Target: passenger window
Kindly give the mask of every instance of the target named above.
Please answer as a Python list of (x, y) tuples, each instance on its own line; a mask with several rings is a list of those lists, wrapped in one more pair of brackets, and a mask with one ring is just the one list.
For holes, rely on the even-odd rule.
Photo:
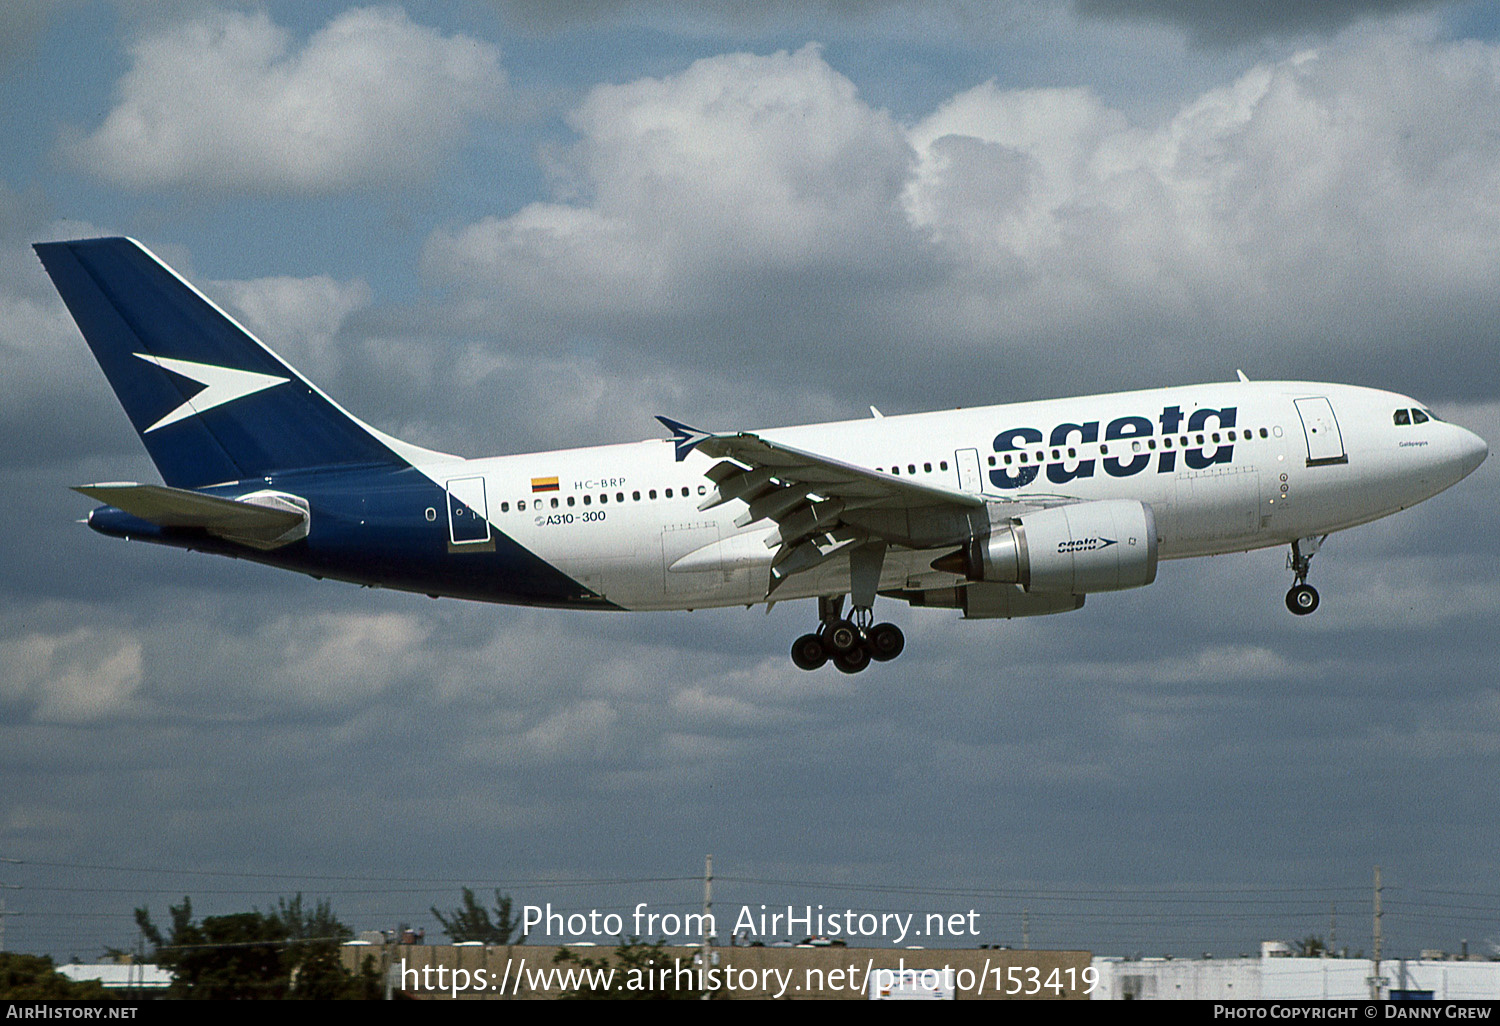
[(648, 496), (649, 500), (655, 500), (657, 497), (657, 493), (655, 489), (650, 489), (648, 492)]
[(586, 494), (582, 497), (583, 505), (586, 506), (591, 505), (591, 496)]
[(1100, 444), (1100, 451), (1101, 455), (1107, 455), (1108, 449), (1106, 444)]
[(669, 499), (673, 497), (673, 489), (667, 488), (664, 492), (664, 497)]
[(501, 513), (509, 512), (509, 502), (501, 502)]
[(1428, 418), (1424, 412), (1419, 409), (1414, 409), (1412, 412), (1412, 419), (1414, 424), (1420, 424), (1428, 422)]
[(1266, 428), (1262, 427), (1259, 431), (1259, 434), (1262, 439), (1268, 438), (1268, 432)]
[(551, 508), (558, 508), (559, 504), (559, 500), (554, 496), (550, 501)]
[(638, 490), (632, 492), (632, 500), (637, 502), (641, 500), (641, 494)]
[(916, 472), (916, 468), (914, 464), (910, 464), (912, 465), (908, 465), (908, 474), (914, 475)]
[(1211, 436), (1214, 443), (1218, 444), (1220, 440), (1220, 435), (1216, 432)]
[[(1026, 464), (1028, 461), (1028, 455), (1024, 452), (1019, 454), (1019, 459), (1022, 464)], [(1007, 456), (1007, 461), (1009, 458)]]
[(599, 498), (600, 504), (607, 504), (608, 500), (608, 496), (607, 493), (602, 493)]
[(622, 503), (625, 501), (623, 492), (619, 492), (616, 496), (616, 501)]
[(1406, 426), (1410, 424), (1410, 412), (1405, 409), (1395, 410), (1394, 419), (1395, 426)]
[(1131, 443), (1132, 451), (1137, 452), (1141, 452), (1141, 445), (1140, 441), (1134, 441)]
[(926, 473), (932, 473), (932, 466), (930, 462), (923, 464), (925, 474)]
[(575, 497), (570, 495), (566, 500), (567, 506), (572, 507), (575, 505)]
[(523, 511), (526, 509), (526, 505), (525, 501), (518, 501), (517, 506), (518, 511)]
[(697, 489), (698, 495), (706, 495), (706, 486), (700, 485)]
[(1073, 448), (1068, 448), (1068, 454), (1069, 458), (1076, 458), (1076, 450)]
[(942, 471), (946, 471), (948, 468), (946, 461), (941, 461), (938, 468)]
[(1148, 449), (1154, 451), (1156, 448), (1156, 439), (1150, 439), (1147, 443)]
[(988, 458), (988, 465), (992, 467), (996, 466), (996, 458), (991, 454)]
[(1166, 449), (1172, 449), (1172, 439), (1169, 437), (1165, 437), (1163, 440), (1163, 447)]

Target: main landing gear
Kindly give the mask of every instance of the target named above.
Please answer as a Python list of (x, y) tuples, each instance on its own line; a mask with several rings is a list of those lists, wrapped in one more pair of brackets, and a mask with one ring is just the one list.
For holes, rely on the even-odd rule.
[(889, 661), (900, 655), (905, 645), (904, 633), (893, 623), (873, 624), (873, 610), (867, 606), (854, 606), (848, 619), (842, 616), (843, 596), (819, 598), (819, 616), (821, 623), (819, 630), (802, 636), (793, 644), (791, 653), (794, 664), (804, 670), (816, 670), (831, 660), (842, 673), (858, 673), (874, 661)]
[(1312, 559), (1327, 536), (1304, 538), (1293, 542), (1288, 560), (1288, 568), (1294, 571), (1296, 582), (1286, 595), (1286, 604), (1289, 611), (1297, 615), (1307, 615), (1316, 610), (1320, 600), (1317, 590), (1306, 583)]

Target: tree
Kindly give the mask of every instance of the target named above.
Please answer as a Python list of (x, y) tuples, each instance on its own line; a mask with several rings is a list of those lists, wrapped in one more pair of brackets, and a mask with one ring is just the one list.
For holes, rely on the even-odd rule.
[(487, 945), (507, 945), (524, 943), (524, 936), (520, 931), (521, 923), (512, 913), (512, 898), (508, 895), (502, 895), (496, 888), (493, 920), (489, 911), (478, 903), (472, 890), (466, 887), (462, 891), (462, 905), (447, 915), (432, 906), (431, 912), (442, 926), (445, 933), (453, 942), (479, 941)]
[[(347, 993), (353, 984), (356, 990), (362, 986), (343, 969), (339, 955), (339, 945), (353, 937), (353, 931), (333, 916), (330, 902), (326, 899), (306, 909), (300, 893), (291, 899), (279, 898), (277, 912), (272, 914), (288, 941), (281, 954), (282, 968), (287, 972), (290, 995), (299, 998), (323, 1000), (356, 996), (377, 997), (377, 992), (361, 995)], [(364, 969), (373, 972), (372, 964)], [(373, 990), (378, 991), (378, 980)]]
[(0, 999), (15, 1001), (43, 1000), (96, 1001), (110, 998), (98, 980), (74, 982), (56, 971), (52, 960), (45, 956), (0, 952)]
[(206, 918), (195, 924), (190, 900), (185, 897), (181, 905), (169, 907), (171, 930), (165, 937), (144, 906), (134, 911), (143, 938), (155, 947), (154, 962), (174, 972), (171, 997), (209, 1000), (306, 998), (323, 999), (379, 997), (379, 980), (368, 963), (356, 976), (343, 970), (337, 946), (353, 933), (335, 918), (327, 901), (306, 908), (300, 894), (291, 899), (281, 898), (275, 911), (263, 914), (260, 910)]
[(1292, 946), (1296, 954), (1301, 957), (1327, 957), (1330, 953), (1323, 938), (1317, 935), (1309, 935), (1301, 940), (1294, 942)]

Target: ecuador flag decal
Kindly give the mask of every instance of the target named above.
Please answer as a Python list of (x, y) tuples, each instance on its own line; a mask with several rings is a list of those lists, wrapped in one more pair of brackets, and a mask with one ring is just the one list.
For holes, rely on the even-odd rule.
[(549, 477), (531, 478), (531, 488), (533, 493), (555, 492), (559, 490), (559, 478), (555, 476)]

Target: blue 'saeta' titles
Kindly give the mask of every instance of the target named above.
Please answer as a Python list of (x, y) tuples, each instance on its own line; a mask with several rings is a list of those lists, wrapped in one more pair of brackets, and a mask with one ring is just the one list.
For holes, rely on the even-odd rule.
[[(1188, 437), (1180, 449), (1167, 448), (1171, 436), (1183, 431), (1194, 433), (1213, 428), (1229, 429), (1236, 426), (1237, 407), (1197, 409), (1185, 417), (1179, 405), (1164, 407), (1158, 420), (1164, 445), (1157, 451), (1133, 451), (1127, 456), (1107, 455), (1101, 460), (1105, 474), (1122, 479), (1145, 471), (1153, 455), (1158, 456), (1157, 473), (1175, 473), (1179, 452), (1187, 469), (1205, 469), (1213, 465), (1232, 462), (1233, 442), (1216, 443)], [(1047, 480), (1057, 485), (1094, 476), (1096, 459), (1087, 458), (998, 468), (990, 471), (990, 481), (996, 488), (1013, 489), (1031, 485), (1045, 465)], [(1129, 441), (1156, 437), (1156, 423), (1146, 416), (1123, 416), (1110, 421), (1104, 428), (1104, 442)], [(1099, 443), (1100, 420), (1077, 423), (1062, 423), (1054, 427), (1046, 444), (1051, 447)], [(994, 452), (1023, 454), (1031, 446), (1043, 444), (1044, 432), (1030, 427), (1015, 427), (1002, 432), (994, 439)]]

